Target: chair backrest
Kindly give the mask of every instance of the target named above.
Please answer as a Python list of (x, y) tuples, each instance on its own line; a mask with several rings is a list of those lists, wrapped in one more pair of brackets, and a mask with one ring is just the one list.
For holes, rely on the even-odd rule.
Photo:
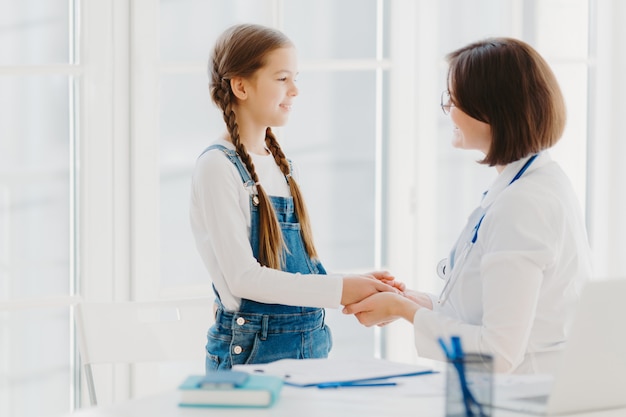
[(89, 391), (90, 401), (94, 406), (97, 402), (91, 364), (101, 364), (186, 361), (204, 358), (207, 331), (213, 320), (213, 298), (201, 298), (140, 302), (83, 302), (76, 305), (75, 318), (77, 341)]

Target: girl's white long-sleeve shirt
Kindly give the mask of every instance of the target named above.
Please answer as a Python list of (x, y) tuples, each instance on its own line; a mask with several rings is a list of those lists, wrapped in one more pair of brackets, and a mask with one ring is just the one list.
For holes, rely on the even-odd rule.
[[(508, 184), (529, 158), (509, 164), (497, 177), (481, 203), (487, 210), (478, 232), (478, 239), (470, 252), (449, 296), (442, 306), (438, 304), (439, 295), (432, 295), (433, 310), (419, 308), (414, 317), (415, 343), (419, 356), (443, 359), (437, 338), (458, 335), (462, 340), (465, 351), (493, 354), (495, 371), (523, 373), (554, 372), (565, 343), (581, 288), (585, 281), (591, 277), (591, 256), (580, 206), (568, 178), (546, 152), (542, 152), (518, 181)], [(458, 242), (457, 254), (460, 249), (467, 242)]]
[[(191, 227), (199, 253), (224, 306), (229, 311), (237, 311), (242, 298), (264, 303), (299, 306), (339, 308), (343, 286), (342, 274), (308, 275), (289, 273), (261, 266), (253, 255), (250, 240), (251, 217), (250, 208), (250, 196), (253, 190), (245, 188), (238, 170), (220, 149), (212, 149), (198, 157), (192, 179), (190, 213)], [(268, 195), (281, 196), (291, 196), (284, 176), (271, 155), (264, 156), (251, 154), (259, 180)], [(218, 139), (217, 143), (231, 149), (235, 148), (230, 142)]]

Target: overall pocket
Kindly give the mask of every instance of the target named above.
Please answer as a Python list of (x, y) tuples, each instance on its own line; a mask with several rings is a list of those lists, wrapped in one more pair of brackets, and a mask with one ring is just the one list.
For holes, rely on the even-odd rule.
[(329, 353), (332, 348), (332, 335), (330, 329), (326, 324), (322, 327), (312, 331), (307, 334), (305, 348), (305, 358), (327, 358)]
[(213, 325), (209, 330), (207, 334), (206, 354), (205, 367), (206, 372), (215, 371), (221, 369), (231, 369), (230, 350), (232, 336), (221, 332)]
[(287, 332), (283, 333), (269, 333), (263, 341), (257, 333), (252, 349), (247, 359), (246, 363), (251, 364), (255, 364), (266, 363), (282, 359), (304, 359), (303, 348), (303, 340), (304, 334), (300, 332)]

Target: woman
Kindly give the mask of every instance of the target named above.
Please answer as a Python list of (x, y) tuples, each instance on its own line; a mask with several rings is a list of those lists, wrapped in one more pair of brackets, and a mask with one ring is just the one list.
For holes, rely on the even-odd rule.
[(563, 97), (553, 73), (542, 57), (525, 42), (508, 38), (494, 38), (470, 44), (449, 54), (448, 88), (442, 96), (442, 108), (454, 122), (453, 147), (481, 151), (485, 156), (481, 163), (495, 168), (499, 174), (484, 196), (479, 207), (471, 214), (445, 266), (446, 285), (440, 296), (405, 290), (406, 298), (399, 294), (377, 294), (345, 308), (344, 313), (354, 313), (362, 324), (369, 325), (382, 324), (401, 317), (414, 324), (416, 347), (420, 356), (439, 359), (443, 356), (436, 339), (453, 335), (461, 336), (465, 350), (493, 355), (495, 371), (521, 373), (552, 372), (566, 340), (569, 326), (582, 284), (591, 275), (590, 254), (583, 218), (571, 184), (557, 163), (551, 160), (547, 150), (559, 140), (563, 132), (566, 118)]

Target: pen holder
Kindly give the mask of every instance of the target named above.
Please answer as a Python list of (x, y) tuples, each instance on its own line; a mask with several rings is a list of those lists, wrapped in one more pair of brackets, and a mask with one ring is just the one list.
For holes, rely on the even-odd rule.
[(448, 359), (446, 366), (446, 390), (445, 403), (446, 417), (491, 417), (493, 377), (493, 356), (474, 353), (467, 353), (461, 358)]

